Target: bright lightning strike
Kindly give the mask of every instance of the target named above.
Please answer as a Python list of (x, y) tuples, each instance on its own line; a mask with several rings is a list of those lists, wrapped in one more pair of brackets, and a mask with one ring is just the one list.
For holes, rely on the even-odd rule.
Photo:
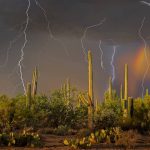
[(114, 82), (115, 78), (115, 69), (114, 60), (117, 48), (118, 47), (114, 45), (113, 48), (113, 53), (111, 59), (112, 73), (112, 82)]
[(101, 45), (102, 45), (102, 41), (100, 39), (99, 44), (99, 49), (101, 53), (101, 57), (100, 55), (101, 59), (101, 68), (104, 69), (103, 58), (103, 51)]
[(104, 18), (100, 23), (86, 27), (84, 31), (83, 36), (82, 36), (80, 41), (81, 41), (82, 50), (84, 55), (85, 61), (87, 61), (87, 58), (86, 49), (84, 45), (84, 39), (85, 41), (87, 31), (92, 28), (100, 26), (106, 21), (106, 18)]
[(19, 69), (20, 75), (20, 77), (24, 91), (24, 94), (26, 94), (26, 90), (24, 81), (23, 76), (22, 69), (22, 65), (24, 58), (24, 48), (25, 48), (28, 41), (27, 38), (27, 34), (26, 33), (29, 23), (29, 18), (30, 20), (29, 16), (29, 12), (31, 4), (31, 2), (32, 1), (28, 0), (28, 5), (26, 11), (26, 22), (25, 27), (23, 32), (24, 36), (24, 43), (22, 47), (21, 48), (21, 53), (20, 60), (18, 62)]
[(144, 17), (141, 23), (141, 25), (138, 31), (138, 34), (142, 41), (143, 41), (144, 47), (145, 58), (146, 60), (147, 68), (143, 76), (142, 82), (141, 87), (142, 85), (142, 99), (144, 95), (145, 86), (144, 88), (144, 85), (145, 79), (147, 74), (149, 70), (150, 65), (148, 61), (147, 52), (146, 48), (147, 50), (147, 45), (146, 41), (142, 35), (142, 31), (144, 24), (146, 18)]
[(52, 32), (50, 22), (47, 15), (46, 11), (41, 5), (38, 0), (35, 0), (36, 5), (42, 10), (44, 16), (47, 23), (47, 27), (50, 38), (54, 40), (55, 41), (59, 42), (63, 47), (67, 56), (69, 56), (69, 53), (63, 42), (59, 39), (54, 36)]

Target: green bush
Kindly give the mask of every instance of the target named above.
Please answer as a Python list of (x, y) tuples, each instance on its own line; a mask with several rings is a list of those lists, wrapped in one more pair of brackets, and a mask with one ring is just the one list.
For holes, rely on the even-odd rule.
[(132, 123), (133, 128), (135, 128), (139, 130), (140, 132), (144, 132), (150, 130), (150, 104), (149, 106), (150, 99), (146, 99), (142, 100), (140, 99), (136, 99), (134, 105), (134, 113)]
[(119, 101), (117, 101), (113, 100), (115, 101), (110, 101), (106, 103), (106, 102), (98, 106), (98, 109), (96, 113), (95, 114), (94, 120), (95, 122), (95, 128), (97, 129), (101, 128), (103, 129), (113, 127), (119, 126), (120, 121), (122, 117), (121, 105), (120, 105)]
[(57, 126), (59, 127), (55, 129), (54, 132), (56, 135), (65, 136), (63, 135), (68, 135), (68, 132), (69, 130), (67, 126), (59, 125), (61, 126)]
[(68, 140), (66, 139), (64, 140), (64, 144), (71, 147), (75, 149), (82, 148), (86, 148), (90, 147), (95, 144), (104, 143), (115, 143), (119, 140), (121, 133), (121, 129), (119, 128), (107, 128), (106, 130), (102, 129), (103, 130), (98, 130), (89, 134), (88, 136), (85, 136), (78, 138)]
[(0, 146), (13, 146), (22, 147), (26, 146), (33, 147), (41, 147), (42, 145), (41, 139), (40, 138), (38, 134), (36, 133), (32, 133), (23, 131), (25, 132), (21, 133), (16, 133), (12, 132), (8, 133), (4, 133), (0, 134)]

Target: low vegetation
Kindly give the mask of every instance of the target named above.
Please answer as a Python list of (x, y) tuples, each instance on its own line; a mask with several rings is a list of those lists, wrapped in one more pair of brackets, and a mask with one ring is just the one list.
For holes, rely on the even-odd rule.
[[(55, 90), (49, 97), (45, 96), (37, 96), (32, 100), (32, 104), (30, 108), (25, 107), (26, 101), (26, 97), (21, 95), (14, 98), (10, 98), (5, 95), (0, 97), (0, 146), (29, 146), (31, 147), (42, 146), (41, 138), (40, 138), (39, 134), (52, 134), (65, 136), (66, 135), (77, 135), (78, 137), (71, 140), (67, 139), (64, 140), (64, 144), (76, 148), (85, 147), (89, 147), (95, 144), (102, 143), (116, 143), (120, 144), (129, 145), (130, 142), (122, 140), (122, 136), (126, 130), (130, 130), (135, 131), (136, 129), (139, 133), (146, 134), (150, 129), (150, 97), (147, 97), (143, 100), (139, 98), (135, 100), (134, 114), (132, 119), (123, 119), (123, 112), (120, 101), (117, 97), (114, 100), (101, 103), (97, 105), (97, 109), (94, 113), (94, 127), (92, 131), (87, 129), (88, 119), (88, 105), (87, 105), (80, 101), (79, 95), (82, 93), (74, 90), (72, 92), (72, 97), (68, 100), (65, 99), (64, 94), (62, 90)], [(28, 129), (32, 129), (32, 131), (27, 131)], [(107, 97), (107, 94), (104, 95)]]

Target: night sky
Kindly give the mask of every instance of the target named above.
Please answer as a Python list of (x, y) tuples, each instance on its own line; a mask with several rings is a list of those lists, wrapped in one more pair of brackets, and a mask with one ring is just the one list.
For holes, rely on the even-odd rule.
[[(129, 92), (130, 96), (141, 96), (142, 91), (141, 84), (143, 76), (148, 66), (146, 60), (144, 49), (144, 42), (138, 33), (141, 27), (141, 34), (147, 45), (146, 52), (149, 61), (150, 29), (150, 6), (147, 5), (137, 0), (37, 0), (44, 9), (47, 16), (53, 37), (51, 37), (48, 31), (48, 22), (46, 21), (42, 10), (36, 5), (35, 0), (31, 0), (31, 6), (29, 10), (29, 22), (26, 33), (28, 41), (24, 50), (24, 57), (22, 71), (25, 84), (29, 81), (31, 81), (32, 71), (36, 65), (39, 69), (39, 93), (48, 93), (54, 89), (59, 88), (67, 78), (70, 78), (73, 85), (82, 90), (87, 90), (88, 83), (87, 74), (87, 64), (85, 61), (82, 47), (81, 40), (87, 27), (99, 24), (104, 18), (105, 20), (102, 25), (96, 26), (87, 30), (86, 35), (83, 41), (86, 53), (89, 49), (93, 52), (94, 74), (94, 88), (95, 96), (101, 99), (104, 92), (108, 86), (108, 79), (112, 74), (111, 58), (113, 54), (113, 47), (117, 45), (116, 53), (114, 57), (115, 75), (115, 79), (113, 85), (119, 93), (120, 84), (123, 83), (124, 64), (129, 63)], [(1, 94), (5, 93), (11, 96), (19, 93), (23, 93), (23, 88), (21, 83), (18, 65), (21, 54), (21, 48), (24, 43), (24, 36), (23, 31), (26, 24), (26, 12), (28, 5), (28, 0), (0, 0), (0, 92)], [(146, 75), (146, 79), (144, 83), (144, 87), (150, 87), (150, 71), (148, 70)], [(101, 68), (101, 52), (99, 48), (99, 43), (100, 39), (103, 52), (104, 69)], [(150, 0), (145, 0), (145, 2), (150, 2)]]

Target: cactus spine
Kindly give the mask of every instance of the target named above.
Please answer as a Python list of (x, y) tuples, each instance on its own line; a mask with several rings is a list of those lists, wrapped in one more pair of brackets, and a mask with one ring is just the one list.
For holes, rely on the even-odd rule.
[(93, 92), (93, 75), (92, 60), (92, 54), (90, 50), (88, 52), (88, 83), (89, 87), (88, 94), (88, 125), (89, 129), (93, 129), (93, 119), (94, 107)]
[(31, 84), (29, 83), (27, 83), (27, 87), (26, 100), (26, 107), (30, 109), (32, 96), (31, 95)]
[(37, 89), (38, 77), (38, 71), (37, 67), (36, 67), (33, 73), (32, 82), (32, 97), (34, 98), (35, 97), (37, 93)]

